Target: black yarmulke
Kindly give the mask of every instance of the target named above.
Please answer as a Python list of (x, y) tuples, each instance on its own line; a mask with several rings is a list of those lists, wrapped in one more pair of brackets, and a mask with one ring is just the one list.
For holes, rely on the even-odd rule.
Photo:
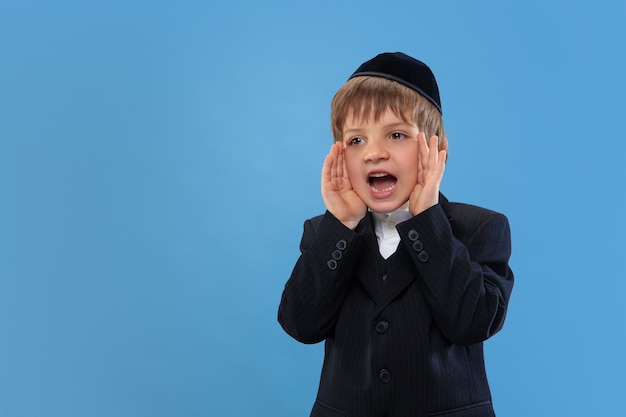
[(442, 113), (438, 87), (434, 76), (429, 67), (424, 63), (401, 52), (394, 53), (383, 53), (364, 63), (351, 75), (349, 79), (359, 76), (375, 76), (389, 79), (402, 84), (414, 90), (427, 99)]

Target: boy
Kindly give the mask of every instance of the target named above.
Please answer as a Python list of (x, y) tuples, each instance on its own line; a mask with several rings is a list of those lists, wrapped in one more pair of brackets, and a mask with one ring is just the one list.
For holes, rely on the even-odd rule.
[(447, 140), (444, 132), (438, 88), (431, 70), (423, 63), (402, 53), (383, 53), (362, 64), (336, 94), (331, 105), (331, 121), (335, 141), (322, 167), (322, 196), (327, 210), (325, 214), (306, 221), (300, 248), (302, 253), (284, 290), (278, 313), (279, 322), (287, 333), (302, 343), (315, 343), (325, 340), (325, 355), (318, 394), (311, 417), (424, 416), (477, 417), (494, 415), (484, 364), (482, 342), (502, 328), (513, 283), (513, 275), (508, 265), (511, 247), (508, 220), (502, 215), (479, 207), (449, 202), (439, 192), (447, 154)]

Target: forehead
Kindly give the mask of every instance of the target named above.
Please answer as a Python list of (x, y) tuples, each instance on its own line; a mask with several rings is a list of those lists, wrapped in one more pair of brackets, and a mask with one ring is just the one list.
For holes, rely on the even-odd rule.
[(346, 113), (345, 119), (343, 125), (343, 131), (347, 128), (372, 123), (378, 123), (385, 119), (396, 119), (398, 122), (411, 123), (411, 118), (406, 113), (390, 106), (379, 107), (362, 105), (363, 106), (357, 107), (351, 106)]

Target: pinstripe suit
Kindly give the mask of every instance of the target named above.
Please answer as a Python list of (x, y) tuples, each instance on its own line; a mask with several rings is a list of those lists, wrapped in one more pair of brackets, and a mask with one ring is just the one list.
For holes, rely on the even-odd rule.
[(325, 356), (318, 394), (311, 415), (315, 417), (357, 417), (380, 416), (395, 417), (430, 416), (471, 417), (494, 415), (484, 366), (482, 342), (502, 328), (513, 283), (513, 275), (508, 265), (511, 247), (508, 220), (502, 215), (479, 207), (449, 202), (441, 195), (439, 204), (397, 226), (401, 241), (396, 252), (385, 261), (379, 253), (371, 216), (367, 215), (352, 232), (328, 212), (305, 222), (301, 246), (302, 253), (284, 290), (277, 317), (285, 331), (300, 342), (315, 343), (325, 340)]

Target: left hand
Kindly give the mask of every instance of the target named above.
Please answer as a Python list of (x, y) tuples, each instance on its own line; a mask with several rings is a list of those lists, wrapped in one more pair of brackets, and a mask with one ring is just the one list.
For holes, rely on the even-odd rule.
[(441, 150), (438, 145), (439, 139), (436, 135), (430, 138), (430, 144), (427, 143), (424, 132), (418, 133), (418, 180), (409, 198), (409, 212), (414, 216), (438, 204), (440, 186), (444, 171), (447, 154), (447, 139), (443, 137), (441, 143)]

